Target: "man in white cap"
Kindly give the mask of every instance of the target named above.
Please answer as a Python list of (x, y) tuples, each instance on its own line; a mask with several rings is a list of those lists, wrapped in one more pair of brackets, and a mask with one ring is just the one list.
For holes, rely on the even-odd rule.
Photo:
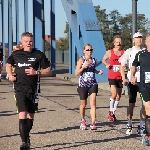
[[(127, 109), (127, 117), (128, 121), (126, 135), (128, 136), (132, 134), (132, 123), (133, 109), (134, 109), (137, 96), (137, 92), (141, 91), (140, 90), (138, 84), (140, 81), (140, 67), (137, 67), (136, 77), (137, 81), (137, 84), (133, 85), (130, 80), (131, 80), (131, 70), (132, 64), (135, 58), (135, 55), (140, 51), (145, 50), (142, 47), (142, 39), (143, 35), (139, 32), (136, 32), (133, 36), (133, 42), (134, 46), (133, 47), (126, 50), (124, 54), (120, 57), (119, 62), (121, 63), (120, 70), (122, 76), (123, 84), (128, 86), (129, 104), (128, 108)], [(143, 127), (145, 120), (145, 110), (143, 104), (140, 113), (140, 125), (138, 127), (137, 133), (140, 134), (142, 134), (144, 130), (144, 127)], [(128, 68), (127, 79), (125, 77), (125, 73), (124, 68), (127, 64)]]

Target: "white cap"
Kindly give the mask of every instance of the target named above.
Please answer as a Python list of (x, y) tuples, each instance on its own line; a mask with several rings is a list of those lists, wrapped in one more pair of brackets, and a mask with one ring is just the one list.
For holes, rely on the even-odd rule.
[(132, 38), (143, 37), (143, 34), (139, 32), (137, 32), (132, 36), (134, 37)]

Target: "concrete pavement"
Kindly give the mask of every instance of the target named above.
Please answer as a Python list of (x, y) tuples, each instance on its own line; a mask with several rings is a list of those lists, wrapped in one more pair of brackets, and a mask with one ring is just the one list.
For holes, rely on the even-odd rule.
[[(31, 142), (32, 144), (31, 149), (38, 150), (132, 150), (130, 149), (139, 150), (149, 150), (150, 147), (146, 147), (141, 144), (141, 137), (136, 134), (137, 125), (139, 125), (139, 111), (141, 106), (141, 102), (142, 101), (138, 100), (134, 111), (133, 124), (133, 135), (129, 137), (125, 136), (126, 126), (127, 122), (126, 117), (126, 111), (128, 103), (127, 95), (122, 97), (118, 108), (116, 114), (118, 120), (115, 122), (107, 122), (107, 116), (109, 109), (109, 97), (110, 93), (105, 90), (99, 89), (99, 93), (97, 97), (97, 123), (98, 129), (94, 131), (89, 130), (89, 126), (91, 122), (90, 117), (90, 112), (89, 99), (86, 111), (86, 118), (88, 125), (88, 130), (84, 131), (79, 129), (80, 124), (79, 105), (80, 101), (76, 90), (77, 84), (70, 81), (63, 80), (55, 77), (50, 77), (48, 78), (42, 78), (41, 83), (41, 90), (39, 106), (39, 113), (36, 113), (35, 118), (34, 125), (31, 134)], [(16, 112), (15, 103), (13, 97), (13, 93), (12, 84), (6, 80), (2, 80), (0, 84), (1, 88), (0, 89), (0, 150), (19, 150), (20, 141), (21, 142), (18, 129), (18, 115)]]

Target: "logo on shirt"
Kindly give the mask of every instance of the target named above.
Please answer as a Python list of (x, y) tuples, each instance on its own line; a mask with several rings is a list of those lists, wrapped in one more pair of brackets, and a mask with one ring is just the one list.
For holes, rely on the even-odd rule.
[(24, 64), (18, 63), (18, 67), (22, 67), (31, 66), (31, 64), (22, 63)]
[(37, 59), (35, 58), (28, 58), (28, 61), (35, 61)]

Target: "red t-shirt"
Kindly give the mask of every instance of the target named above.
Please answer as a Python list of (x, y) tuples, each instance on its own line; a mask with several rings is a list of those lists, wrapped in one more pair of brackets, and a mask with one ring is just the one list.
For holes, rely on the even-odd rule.
[(110, 66), (108, 70), (108, 79), (118, 79), (118, 80), (122, 79), (120, 71), (120, 65), (119, 61), (118, 61), (121, 56), (123, 55), (124, 51), (125, 50), (121, 50), (121, 54), (118, 56), (114, 54), (114, 50), (112, 48), (110, 51), (111, 53), (111, 57), (110, 55), (109, 62)]

